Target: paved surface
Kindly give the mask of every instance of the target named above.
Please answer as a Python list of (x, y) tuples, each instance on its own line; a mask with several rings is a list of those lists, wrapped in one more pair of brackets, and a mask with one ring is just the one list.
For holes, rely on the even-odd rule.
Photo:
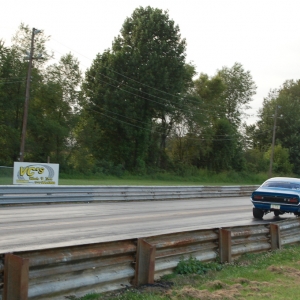
[(252, 206), (249, 197), (235, 197), (233, 198), (213, 198), (193, 200), (159, 201), (136, 202), (69, 204), (36, 205), (26, 206), (0, 207), (0, 253), (41, 249), (93, 243), (142, 237), (167, 233), (201, 229), (225, 227), (266, 223), (294, 217), (293, 215), (286, 215), (280, 218), (275, 218), (273, 214), (269, 214), (261, 221), (252, 219)]

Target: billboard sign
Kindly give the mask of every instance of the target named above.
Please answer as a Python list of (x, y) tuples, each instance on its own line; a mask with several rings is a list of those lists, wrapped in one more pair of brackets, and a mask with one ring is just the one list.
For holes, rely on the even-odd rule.
[(53, 185), (57, 186), (58, 184), (59, 168), (59, 164), (50, 164), (23, 162), (14, 162), (13, 184), (24, 185), (29, 185), (48, 186)]

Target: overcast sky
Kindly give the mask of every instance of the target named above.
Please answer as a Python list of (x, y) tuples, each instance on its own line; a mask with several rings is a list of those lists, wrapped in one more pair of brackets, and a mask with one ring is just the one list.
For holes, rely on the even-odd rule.
[(12, 0), (2, 3), (0, 13), (0, 39), (5, 39), (6, 45), (10, 45), (10, 41), (21, 22), (34, 28), (41, 29), (52, 38), (47, 47), (53, 50), (56, 58), (71, 51), (80, 60), (82, 69), (88, 68), (91, 64), (97, 53), (102, 53), (105, 49), (110, 48), (113, 40), (118, 34), (126, 17), (130, 17), (135, 8), (149, 6), (169, 11), (169, 15), (180, 28), (181, 36), (187, 40), (187, 62), (193, 62), (198, 73), (205, 73), (211, 76), (215, 75), (216, 71), (224, 66), (232, 67), (235, 62), (241, 63), (245, 69), (250, 71), (257, 86), (257, 92), (251, 104), (253, 117), (249, 119), (247, 123), (253, 123), (258, 110), (262, 105), (263, 98), (267, 96), (270, 89), (278, 88), (288, 79), (300, 80), (300, 23), (299, 18), (300, 0), (187, 0), (183, 1), (175, 0), (108, 0), (104, 1), (96, 0), (87, 0), (83, 1), (73, 0), (48, 1), (42, 0)]

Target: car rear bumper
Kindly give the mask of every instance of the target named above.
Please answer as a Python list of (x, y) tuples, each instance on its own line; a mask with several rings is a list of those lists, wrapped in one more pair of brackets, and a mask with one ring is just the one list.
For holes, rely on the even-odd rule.
[[(279, 210), (283, 212), (287, 212), (296, 213), (300, 212), (300, 206), (296, 205), (288, 205), (280, 204), (280, 208)], [(272, 211), (277, 210), (270, 207), (274, 203), (266, 203), (256, 202), (252, 201), (254, 207), (265, 211)], [(277, 203), (276, 203), (277, 205), (279, 204)]]

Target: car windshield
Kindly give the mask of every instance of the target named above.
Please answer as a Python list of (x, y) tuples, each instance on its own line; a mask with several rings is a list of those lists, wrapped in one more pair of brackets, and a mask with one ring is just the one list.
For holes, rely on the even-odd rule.
[(285, 181), (267, 181), (261, 186), (266, 187), (271, 187), (282, 188), (291, 189), (300, 190), (300, 183), (297, 183)]

